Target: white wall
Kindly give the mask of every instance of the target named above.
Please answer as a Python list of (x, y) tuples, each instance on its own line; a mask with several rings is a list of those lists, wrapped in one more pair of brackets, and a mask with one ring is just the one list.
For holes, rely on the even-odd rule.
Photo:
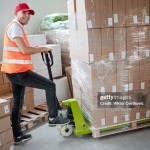
[(35, 10), (35, 15), (31, 17), (29, 24), (25, 27), (25, 29), (27, 32), (27, 34), (33, 34), (37, 31), (41, 21), (44, 16), (48, 14), (54, 13), (67, 12), (67, 0), (0, 0), (0, 12), (1, 16), (0, 31), (0, 61), (2, 58), (3, 40), (3, 38), (5, 30), (6, 25), (14, 18), (14, 10), (16, 5), (20, 2), (26, 2), (30, 7), (31, 8)]

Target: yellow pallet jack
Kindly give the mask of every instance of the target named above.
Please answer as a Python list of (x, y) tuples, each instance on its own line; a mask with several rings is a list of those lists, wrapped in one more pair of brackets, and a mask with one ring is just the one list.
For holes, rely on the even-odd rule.
[[(60, 125), (57, 126), (58, 129), (62, 135), (63, 136), (69, 136), (74, 132), (77, 136), (91, 133), (91, 131), (88, 126), (85, 120), (78, 104), (77, 100), (73, 99), (68, 99), (70, 100), (66, 100), (62, 101), (62, 106), (65, 108), (61, 115), (65, 118), (67, 116), (69, 118), (70, 122), (68, 124)], [(53, 60), (53, 56), (51, 51), (49, 51), (48, 54), (41, 53), (42, 58), (44, 63), (46, 64), (48, 72), (49, 78), (49, 79), (53, 81), (53, 78), (51, 68), (52, 67), (54, 63)]]

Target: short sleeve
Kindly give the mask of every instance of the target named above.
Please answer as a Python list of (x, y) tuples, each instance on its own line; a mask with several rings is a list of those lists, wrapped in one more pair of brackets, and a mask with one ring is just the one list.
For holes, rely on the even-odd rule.
[(12, 42), (14, 38), (17, 37), (23, 37), (23, 35), (22, 31), (20, 27), (17, 23), (14, 23), (10, 28), (9, 27), (7, 31), (8, 37), (9, 37)]

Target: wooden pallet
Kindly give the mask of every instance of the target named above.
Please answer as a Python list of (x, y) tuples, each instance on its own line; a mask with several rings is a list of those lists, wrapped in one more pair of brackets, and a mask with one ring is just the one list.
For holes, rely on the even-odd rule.
[(125, 132), (139, 129), (143, 128), (148, 127), (150, 126), (150, 118), (144, 118), (146, 119), (137, 120), (129, 122), (123, 124), (119, 124), (105, 127), (101, 128), (97, 128), (91, 127), (90, 128), (92, 132), (92, 136), (95, 138), (106, 136), (115, 134)]
[(47, 104), (46, 103), (42, 103), (42, 104), (36, 106), (35, 109), (44, 111), (48, 111)]
[(35, 109), (32, 110), (27, 113), (23, 114), (22, 113), (21, 120), (21, 127), (23, 127), (27, 129), (31, 129), (34, 125), (34, 123), (41, 120), (42, 121), (46, 121), (48, 118), (48, 113), (47, 112)]

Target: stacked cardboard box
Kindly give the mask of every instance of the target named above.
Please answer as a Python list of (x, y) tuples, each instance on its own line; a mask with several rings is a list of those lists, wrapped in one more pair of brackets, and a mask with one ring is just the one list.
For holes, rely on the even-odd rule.
[(11, 127), (10, 116), (9, 117), (10, 113), (10, 106), (9, 101), (2, 99), (0, 99), (0, 150), (7, 150), (14, 149), (13, 146), (13, 135)]
[(87, 119), (92, 126), (96, 128), (116, 124), (138, 120), (144, 118), (150, 117), (150, 109), (145, 107), (143, 108), (137, 105), (132, 106), (129, 104), (124, 107), (119, 106), (114, 108), (107, 106), (106, 105), (100, 108), (98, 95), (106, 94), (109, 92), (119, 94), (121, 96), (127, 97), (131, 96), (131, 99), (138, 103), (144, 98), (145, 102), (149, 107), (149, 97), (150, 95), (148, 91), (150, 87), (149, 80), (149, 60), (150, 46), (149, 42), (150, 36), (149, 15), (149, 0), (92, 0), (68, 0), (68, 6), (70, 22), (74, 27), (69, 30), (70, 38), (69, 42), (72, 70), (72, 79), (74, 96), (78, 101)]
[(59, 44), (61, 49), (61, 54), (62, 64), (63, 74), (65, 74), (65, 67), (71, 66), (70, 65), (70, 58), (69, 53), (70, 55), (69, 45), (68, 47), (69, 43), (69, 31), (66, 29), (59, 29), (55, 30), (51, 30), (41, 31), (38, 32), (39, 34), (44, 33), (46, 37), (46, 43), (49, 44)]
[[(42, 45), (43, 47), (47, 47), (52, 48), (53, 59), (54, 63), (52, 67), (51, 66), (52, 72), (52, 74), (54, 78), (54, 81), (56, 85), (56, 93), (58, 97), (59, 101), (60, 100), (68, 99), (70, 97), (69, 95), (69, 91), (68, 87), (67, 78), (63, 76), (62, 75), (62, 68), (61, 53), (61, 49), (60, 44), (46, 44), (46, 35), (40, 34), (36, 34), (38, 35), (29, 35), (28, 37), (30, 45), (33, 46)], [(32, 54), (32, 59), (34, 67), (34, 72), (38, 73), (38, 74), (47, 78), (49, 78), (47, 67), (44, 63), (42, 59), (42, 58), (41, 54), (34, 54), (33, 56)], [(36, 106), (46, 101), (45, 91), (40, 89), (34, 89), (34, 105)], [(65, 59), (67, 57), (64, 55)], [(56, 38), (52, 39), (55, 40), (55, 39)], [(67, 53), (63, 53), (65, 54)], [(62, 89), (63, 87), (63, 91)], [(45, 57), (44, 58), (45, 60)]]

